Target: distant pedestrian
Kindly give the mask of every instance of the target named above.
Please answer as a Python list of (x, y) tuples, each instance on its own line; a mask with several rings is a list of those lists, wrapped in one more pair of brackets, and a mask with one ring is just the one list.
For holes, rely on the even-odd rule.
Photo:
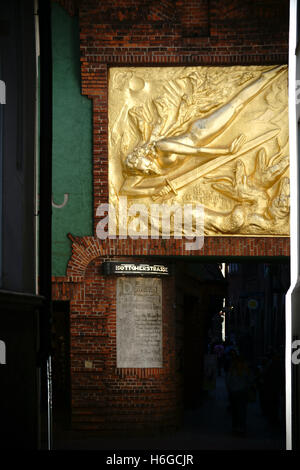
[(226, 378), (227, 385), (230, 396), (231, 409), (232, 415), (232, 428), (233, 432), (242, 435), (246, 433), (247, 408), (249, 389), (252, 383), (252, 377), (250, 369), (244, 359), (239, 355), (232, 353), (232, 362)]
[(216, 354), (217, 360), (218, 375), (221, 376), (222, 372), (223, 364), (224, 351), (224, 347), (223, 344), (219, 343), (221, 344), (216, 344), (214, 347), (214, 354)]
[[(225, 373), (227, 373), (230, 367), (233, 355), (235, 357), (237, 352), (237, 348), (236, 347), (232, 341), (231, 341), (225, 345), (223, 359), (223, 366)], [(233, 350), (233, 354), (232, 352)]]

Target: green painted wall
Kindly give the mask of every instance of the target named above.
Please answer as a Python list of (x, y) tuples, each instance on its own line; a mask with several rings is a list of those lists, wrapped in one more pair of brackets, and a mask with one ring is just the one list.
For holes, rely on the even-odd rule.
[(71, 243), (67, 237), (68, 231), (77, 236), (92, 235), (92, 104), (90, 100), (80, 94), (80, 63), (78, 18), (72, 18), (58, 4), (52, 4), (52, 36), (53, 58), (53, 195), (53, 202), (57, 204), (63, 204), (65, 192), (69, 195), (69, 200), (63, 208), (52, 207), (53, 220), (52, 237), (52, 274), (58, 276), (65, 276), (67, 264), (71, 254)]

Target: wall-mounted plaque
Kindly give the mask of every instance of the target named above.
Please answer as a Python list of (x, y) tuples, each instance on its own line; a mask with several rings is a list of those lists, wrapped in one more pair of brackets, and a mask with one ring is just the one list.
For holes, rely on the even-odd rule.
[(117, 368), (153, 368), (162, 367), (162, 283), (161, 279), (153, 278), (118, 278), (117, 285)]

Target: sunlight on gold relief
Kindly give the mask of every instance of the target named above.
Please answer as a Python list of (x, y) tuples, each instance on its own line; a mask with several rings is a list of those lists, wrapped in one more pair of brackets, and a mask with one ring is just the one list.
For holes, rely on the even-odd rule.
[(238, 66), (234, 67), (169, 67), (111, 68), (109, 78), (109, 201), (117, 206), (119, 196), (127, 196), (129, 204), (139, 202), (149, 206), (154, 203), (177, 204), (183, 205), (188, 203), (203, 204), (205, 212), (204, 235), (244, 235), (289, 236), (289, 169), (288, 122), (287, 66)]

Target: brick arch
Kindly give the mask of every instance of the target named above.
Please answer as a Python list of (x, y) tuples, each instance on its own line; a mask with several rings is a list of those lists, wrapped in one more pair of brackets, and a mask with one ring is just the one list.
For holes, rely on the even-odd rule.
[(83, 282), (86, 270), (91, 261), (98, 257), (107, 258), (120, 257), (125, 258), (130, 257), (159, 255), (160, 256), (180, 256), (184, 255), (189, 257), (198, 256), (252, 256), (290, 256), (290, 241), (288, 237), (205, 237), (203, 247), (198, 250), (186, 250), (184, 238), (180, 240), (171, 238), (170, 240), (158, 239), (140, 239), (134, 240), (130, 238), (122, 239), (110, 239), (102, 240), (93, 236), (85, 236), (81, 237), (75, 236), (69, 233), (68, 236), (72, 243), (72, 254), (67, 267), (67, 278), (72, 282)]
[(91, 236), (77, 237), (69, 233), (68, 237), (72, 242), (72, 254), (67, 267), (67, 276), (72, 278), (73, 281), (78, 282), (84, 281), (85, 273), (87, 268), (92, 261), (96, 258), (102, 256), (106, 251), (104, 246), (105, 242), (96, 238)]
[(84, 275), (84, 279), (85, 281), (87, 280), (94, 279), (96, 275), (95, 271), (95, 267), (97, 258), (93, 258), (88, 264), (86, 267)]

